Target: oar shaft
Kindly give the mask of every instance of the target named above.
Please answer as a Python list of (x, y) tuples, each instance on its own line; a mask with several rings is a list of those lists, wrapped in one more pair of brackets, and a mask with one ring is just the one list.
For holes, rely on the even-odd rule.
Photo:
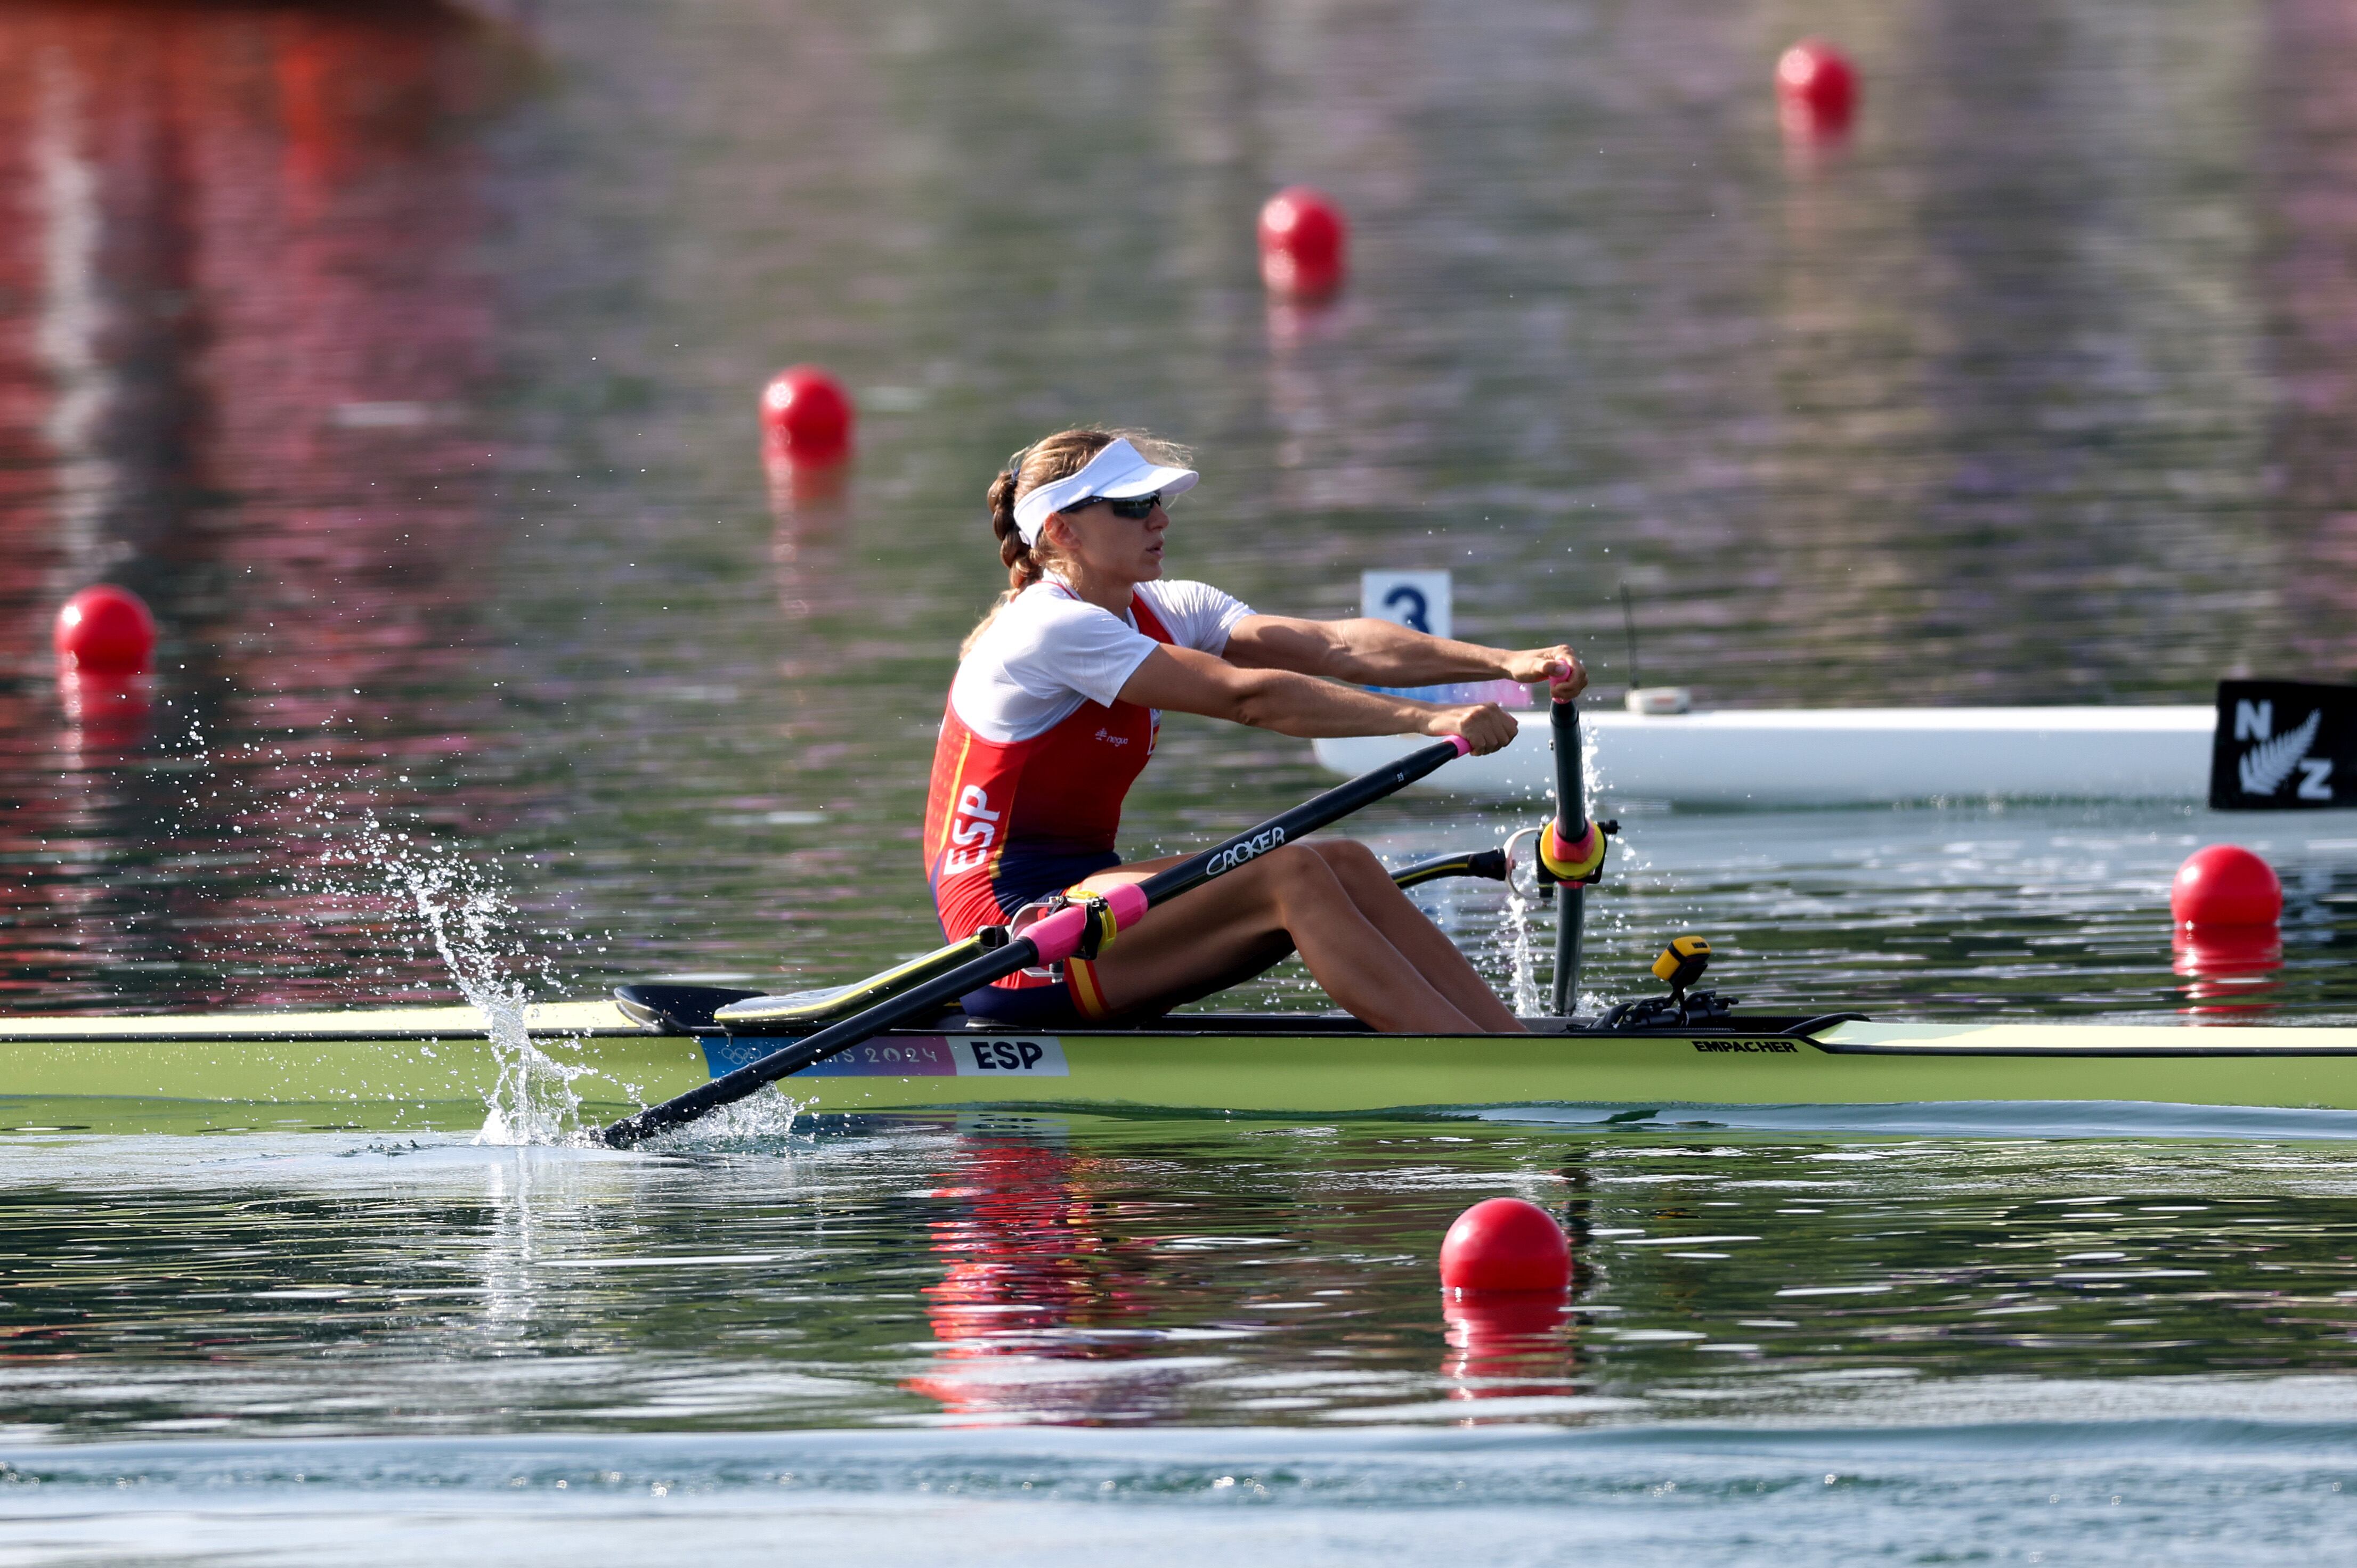
[[(925, 1013), (1039, 961), (1039, 949), (1027, 936), (893, 996), (884, 1004), (828, 1026), (673, 1099), (645, 1109), (603, 1130), (601, 1140), (616, 1148), (626, 1148), (669, 1127), (698, 1119), (708, 1112), (749, 1096), (765, 1084), (794, 1073), (861, 1043), (908, 1018)], [(876, 1015), (888, 1010), (898, 1015), (888, 1022), (875, 1023)]]
[[(1554, 757), (1555, 814), (1549, 831), (1552, 842), (1543, 838), (1542, 852), (1576, 857), (1589, 843), (1600, 854), (1601, 843), (1587, 814), (1579, 724), (1575, 703), (1553, 702), (1550, 714)], [(1577, 1006), (1583, 952), (1586, 885), (1579, 880), (1565, 880), (1555, 886), (1558, 922), (1550, 1010), (1558, 1017), (1571, 1017)]]
[(1584, 929), (1586, 885), (1567, 882), (1556, 886), (1557, 919), (1555, 967), (1550, 1002), (1552, 1015), (1567, 1018), (1573, 1016), (1577, 1008), (1578, 986), (1584, 961)]
[(1424, 777), (1471, 749), (1462, 738), (1452, 736), (1340, 784), (1260, 825), (1163, 870), (1137, 885), (1152, 907), (1243, 865), (1293, 840), (1318, 830)]
[[(626, 1148), (667, 1127), (678, 1125), (756, 1092), (761, 1086), (802, 1070), (1017, 971), (1066, 959), (1079, 948), (1093, 916), (1085, 908), (1073, 906), (1040, 920), (1017, 940), (670, 1101), (651, 1106), (603, 1130), (601, 1140), (612, 1147)], [(1462, 737), (1452, 736), (1361, 776), (1135, 885), (1122, 886), (1109, 896), (1119, 924), (1127, 925), (1153, 905), (1178, 896), (1403, 788), (1471, 749)]]
[(1569, 702), (1553, 702), (1550, 710), (1555, 800), (1555, 828), (1558, 841), (1566, 845), (1577, 845), (1591, 826), (1587, 807), (1581, 735), (1577, 704)]

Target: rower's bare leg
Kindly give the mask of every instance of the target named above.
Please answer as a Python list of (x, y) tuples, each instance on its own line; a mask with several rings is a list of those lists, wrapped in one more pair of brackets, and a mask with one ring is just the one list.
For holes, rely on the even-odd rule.
[(1482, 979), (1459, 949), (1410, 900), (1371, 850), (1354, 840), (1319, 840), (1307, 846), (1325, 861), (1363, 916), (1451, 1004), (1486, 1032), (1523, 1032), (1523, 1026)]
[(1338, 1005), (1375, 1028), (1388, 1032), (1475, 1033), (1477, 1026), (1428, 983), (1360, 911), (1320, 857), (1304, 846), (1286, 846), (1235, 870), (1173, 902), (1149, 911), (1094, 963), (1107, 1005), (1118, 1014), (1191, 989), (1203, 979), (1231, 972), (1276, 933), (1288, 933), (1311, 973)]
[[(1486, 1033), (1485, 1026), (1448, 1000), (1364, 913), (1322, 855), (1308, 846), (1289, 845), (1259, 858), (1174, 902), (1149, 911), (1094, 963), (1108, 1005), (1122, 1012), (1196, 989), (1207, 979), (1231, 972), (1267, 948), (1272, 936), (1288, 934), (1312, 974), (1339, 1005), (1374, 1027), (1388, 1032)], [(1146, 864), (1089, 879), (1093, 886), (1141, 879), (1159, 866)]]

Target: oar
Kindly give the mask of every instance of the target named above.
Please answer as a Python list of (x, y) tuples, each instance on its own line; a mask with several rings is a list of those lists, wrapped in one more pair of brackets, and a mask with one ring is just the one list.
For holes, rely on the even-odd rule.
[(599, 1134), (608, 1145), (625, 1149), (668, 1127), (683, 1124), (845, 1050), (1019, 970), (1061, 961), (1082, 949), (1094, 924), (1108, 919), (1114, 931), (1134, 923), (1146, 911), (1396, 791), (1471, 749), (1462, 737), (1451, 736), (1356, 778), (1136, 884), (1114, 888), (1100, 904), (1073, 905), (1039, 921), (1006, 943), (690, 1091), (617, 1122)]
[(1550, 705), (1554, 756), (1555, 815), (1539, 835), (1539, 868), (1542, 878), (1557, 884), (1558, 916), (1556, 951), (1551, 1003), (1555, 1016), (1570, 1017), (1576, 1005), (1582, 959), (1586, 886), (1600, 877), (1605, 854), (1605, 833), (1587, 816), (1577, 710), (1574, 703), (1556, 701)]

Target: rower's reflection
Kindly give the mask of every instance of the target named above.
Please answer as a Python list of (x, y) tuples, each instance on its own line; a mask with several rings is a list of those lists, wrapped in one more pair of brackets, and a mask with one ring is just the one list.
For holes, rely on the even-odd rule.
[(1082, 1423), (1137, 1414), (1138, 1380), (1124, 1372), (1151, 1369), (1108, 1337), (1146, 1310), (1146, 1275), (1124, 1261), (1125, 1247), (1105, 1229), (1111, 1205), (1088, 1190), (1084, 1160), (1056, 1147), (1026, 1141), (983, 1139), (969, 1143), (936, 1195), (958, 1200), (958, 1214), (931, 1225), (931, 1248), (947, 1264), (942, 1278), (922, 1289), (935, 1345), (930, 1368), (902, 1386), (937, 1401), (947, 1414), (982, 1425), (1013, 1421)]

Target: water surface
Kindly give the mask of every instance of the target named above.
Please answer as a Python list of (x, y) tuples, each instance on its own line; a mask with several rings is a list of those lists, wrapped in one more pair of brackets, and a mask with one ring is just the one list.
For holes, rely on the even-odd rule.
[[(2352, 660), (2341, 243), (2349, 140), (2333, 108), (2357, 42), (2334, 7), (2060, 1), (1993, 18), (1930, 1), (1801, 17), (1771, 5), (1263, 11), (1222, 3), (942, 13), (920, 5), (546, 4), (522, 31), (436, 5), (300, 8), (9, 0), (0, 189), (30, 216), (0, 260), (0, 532), (7, 984), (20, 1007), (342, 1002), (392, 985), (448, 994), (445, 966), (378, 889), (313, 873), (368, 815), (496, 868), (553, 983), (583, 991), (655, 972), (825, 980), (925, 947), (932, 935), (912, 836), (954, 644), (998, 585), (977, 497), (1005, 452), (1055, 424), (1107, 417), (1194, 441), (1207, 478), (1178, 516), (1173, 559), (1272, 611), (1348, 613), (1363, 566), (1451, 566), (1468, 635), (1582, 645), (1609, 701), (1630, 676), (1617, 595), (1636, 596), (1646, 673), (1731, 703), (2200, 702), (2221, 673), (2335, 676)], [(1128, 812), (1131, 852), (1182, 847), (1268, 813), (1318, 783), (1299, 744), (1181, 718)], [(55, 688), (43, 634), (64, 591), (106, 575), (149, 593), (168, 634), (144, 719)], [(1330, 308), (1269, 305), (1253, 272), (1251, 214), (1270, 188), (1306, 177), (1353, 215), (1355, 276)], [(856, 462), (835, 474), (763, 472), (752, 408), (762, 378), (794, 360), (835, 367), (864, 409)], [(1857, 134), (1837, 147), (1788, 142), (1763, 86), (1774, 48), (1803, 26), (1842, 37), (1868, 83)], [(2159, 975), (2068, 961), (2026, 1004), (2148, 1008)], [(2067, 925), (2150, 920), (2159, 854), (2054, 913)], [(2169, 812), (2121, 824), (2171, 846), (2249, 827)], [(1831, 822), (1804, 856), (1850, 867), (1877, 828)], [(1821, 944), (1846, 987), (1876, 940), (1835, 929)], [(1710, 926), (1760, 911), (1686, 883)], [(1433, 811), (1401, 805), (1362, 825), (1413, 837)], [(2293, 850), (2285, 868), (2302, 887), (2333, 867)], [(1517, 823), (1497, 816), (1446, 832), (1492, 840)], [(2056, 845), (2066, 875), (2107, 856)]]
[[(1686, 1112), (1676, 1126), (1556, 1116), (1295, 1124), (999, 1115), (826, 1119), (792, 1136), (702, 1142), (650, 1157), (317, 1135), (163, 1140), (19, 1133), (4, 1142), (5, 1468), (16, 1552), (152, 1550), (156, 1560), (263, 1561), (234, 1522), (268, 1509), (271, 1550), (296, 1555), (357, 1514), (382, 1526), (354, 1561), (421, 1562), (465, 1530), (533, 1562), (678, 1535), (738, 1554), (778, 1528), (895, 1563), (981, 1530), (966, 1550), (1062, 1562), (1087, 1536), (1179, 1561), (1406, 1561), (1454, 1509), (1480, 1509), (1509, 1563), (1566, 1563), (1583, 1541), (1643, 1561), (1740, 1561), (1769, 1545), (1837, 1561), (1935, 1561), (1944, 1535), (2107, 1563), (2169, 1552), (2319, 1551), (2346, 1530), (2357, 1455), (2344, 1385), (2357, 1310), (2351, 1119), (2287, 1117), (2223, 1143), (2155, 1122), (2100, 1137), (2083, 1121), (2005, 1138), (1962, 1117), (1946, 1131), (1769, 1133)], [(1438, 1232), (1466, 1202), (1505, 1192), (1546, 1203), (1573, 1235), (1577, 1277), (1567, 1305), (1443, 1306), (1431, 1273)]]
[[(979, 5), (546, 0), (514, 26), (443, 5), (0, 0), (0, 1001), (16, 1011), (346, 1004), (496, 982), (571, 995), (662, 972), (777, 984), (847, 978), (932, 941), (913, 840), (955, 643), (997, 589), (978, 497), (1007, 450), (1077, 419), (1146, 424), (1200, 449), (1172, 556), (1270, 611), (1348, 614), (1363, 567), (1451, 567), (1467, 635), (1581, 644), (1609, 702), (1632, 676), (1618, 596), (1639, 607), (1644, 675), (1735, 704), (2203, 701), (2221, 674), (2342, 677), (2355, 663), (2349, 95), (2357, 26), (2320, 0), (1780, 5)], [(1399, 1123), (910, 1116), (710, 1136), (635, 1157), (323, 1133), (108, 1136), (0, 1114), (1, 1560), (217, 1563), (828, 1554), (864, 1560), (1421, 1562), (1468, 1539), (1498, 1562), (2329, 1562), (2349, 1536), (2352, 1130), (2344, 1117), (2102, 1107), (1679, 1111), (1684, 1126), (1581, 1106)], [(2130, 806), (1630, 817), (1587, 989), (1626, 996), (1664, 934), (1702, 930), (1746, 1000), (1910, 1015), (2348, 1021), (2357, 836), (2333, 823)], [(1304, 745), (1177, 718), (1124, 827), (1133, 854), (1195, 845), (1318, 788)], [(1448, 1321), (1430, 1266), (1448, 1216), (1501, 1191), (1547, 1203), (1573, 1228), (1579, 1277), (1560, 1321)], [(2193, 844), (2231, 835), (2271, 855), (2289, 893), (2280, 955), (2173, 950), (2166, 879)], [(1269, 304), (1253, 271), (1253, 210), (1292, 179), (1329, 188), (1354, 220), (1355, 276), (1330, 308)], [(45, 644), (56, 603), (102, 575), (147, 594), (167, 629), (157, 673), (128, 696), (59, 685)], [(840, 473), (764, 471), (752, 412), (763, 378), (801, 360), (833, 365), (862, 404), (858, 456)], [(1775, 50), (1804, 30), (1839, 38), (1865, 73), (1864, 114), (1846, 145), (1787, 141), (1764, 88)], [(1404, 800), (1353, 823), (1394, 859), (1502, 838), (1518, 818)], [(1503, 989), (1516, 983), (1513, 930), (1494, 888), (1453, 886), (1431, 905)], [(1285, 972), (1249, 1000), (1321, 1005)]]

